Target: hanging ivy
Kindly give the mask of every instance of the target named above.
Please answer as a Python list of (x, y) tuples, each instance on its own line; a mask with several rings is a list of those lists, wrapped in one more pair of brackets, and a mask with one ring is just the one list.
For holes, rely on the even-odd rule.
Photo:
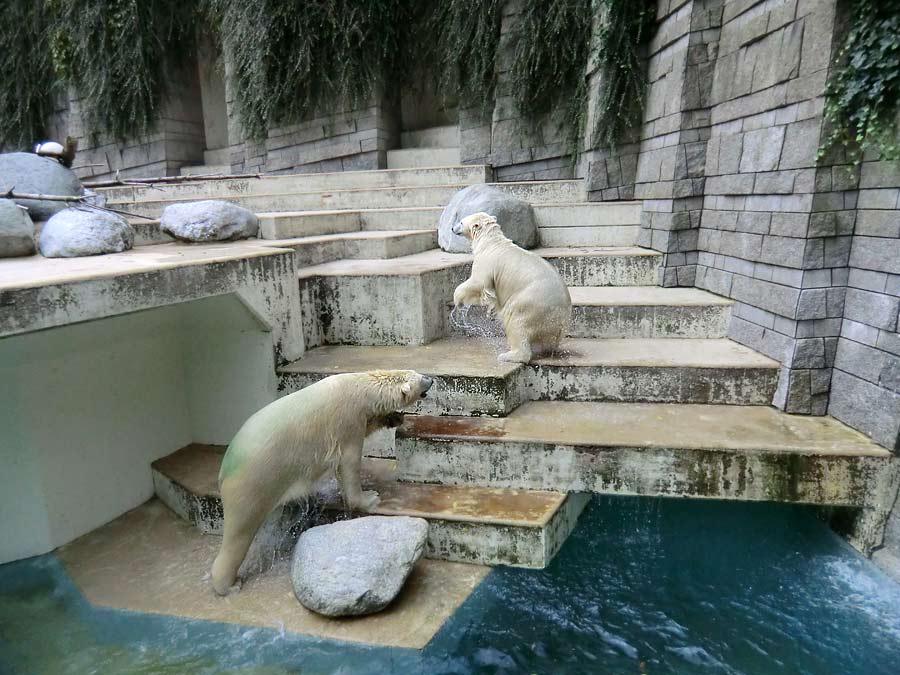
[(598, 36), (596, 60), (601, 83), (599, 98), (596, 103), (591, 143), (592, 147), (607, 147), (612, 150), (625, 133), (639, 124), (642, 118), (646, 87), (646, 70), (641, 48), (648, 38), (655, 16), (655, 2), (632, 0), (600, 0), (600, 5), (604, 10), (605, 14), (600, 23)]
[(829, 149), (839, 145), (843, 147), (849, 160), (859, 163), (865, 153), (870, 152), (885, 160), (900, 160), (900, 141), (898, 141), (897, 116), (900, 109), (900, 13), (894, 3), (871, 0), (855, 0), (852, 24), (845, 40), (837, 55), (835, 66), (826, 90), (825, 117), (831, 129), (819, 152), (820, 160)]
[(50, 21), (43, 2), (32, 0), (8, 0), (0, 13), (0, 148), (17, 149), (30, 149), (35, 140), (43, 140), (46, 125), (53, 111), (53, 96), (57, 85), (55, 80), (47, 37)]
[(574, 157), (581, 144), (587, 108), (587, 90), (586, 71), (590, 50), (593, 3), (582, 0), (525, 0), (520, 17), (519, 31), (516, 37), (511, 92), (519, 111), (527, 120), (542, 121), (559, 109), (562, 113), (561, 125), (566, 132), (567, 146)]
[(250, 138), (263, 138), (270, 126), (298, 122), (316, 111), (350, 109), (366, 102), (391, 73), (396, 73), (402, 54), (401, 38), (408, 19), (409, 5), (402, 0), (211, 0), (211, 5), (221, 24), (221, 35), (225, 56), (231, 65), (239, 114), (245, 131)]
[(53, 17), (52, 54), (58, 75), (86, 99), (85, 109), (89, 112), (88, 122), (93, 132), (107, 132), (120, 139), (148, 132), (156, 121), (169, 91), (168, 83), (172, 73), (182, 66), (195, 48), (194, 33), (195, 3), (190, 0), (46, 0)]

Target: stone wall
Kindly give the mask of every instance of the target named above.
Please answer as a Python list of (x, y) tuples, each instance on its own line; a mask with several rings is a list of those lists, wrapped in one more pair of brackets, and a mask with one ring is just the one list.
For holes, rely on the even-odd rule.
[(846, 295), (833, 372), (829, 413), (854, 427), (862, 430), (879, 443), (900, 453), (900, 163), (868, 161), (861, 165), (855, 227), (850, 253)]
[(72, 169), (83, 180), (102, 180), (116, 178), (152, 177), (175, 175), (181, 166), (202, 163), (205, 144), (203, 112), (200, 97), (200, 86), (195, 66), (191, 65), (181, 72), (172, 74), (172, 94), (163, 106), (161, 115), (153, 130), (146, 136), (121, 140), (106, 134), (93, 134), (88, 123), (84, 100), (73, 90), (59, 97), (56, 110), (48, 126), (49, 137), (63, 142), (68, 135), (78, 140), (78, 152)]

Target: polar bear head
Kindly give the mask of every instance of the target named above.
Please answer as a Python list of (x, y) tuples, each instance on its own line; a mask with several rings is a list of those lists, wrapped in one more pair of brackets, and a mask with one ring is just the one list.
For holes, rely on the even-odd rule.
[(498, 226), (497, 219), (489, 214), (482, 212), (478, 212), (464, 218), (453, 226), (452, 230), (454, 234), (461, 235), (474, 242), (477, 238), (485, 232)]
[(376, 370), (368, 373), (377, 392), (379, 407), (383, 407), (383, 411), (392, 411), (408, 407), (415, 403), (419, 398), (424, 398), (433, 384), (433, 378), (423, 375), (412, 370)]

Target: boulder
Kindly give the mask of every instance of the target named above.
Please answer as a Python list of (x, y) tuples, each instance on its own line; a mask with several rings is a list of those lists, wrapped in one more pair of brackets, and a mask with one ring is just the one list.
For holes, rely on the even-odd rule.
[[(84, 189), (75, 174), (56, 160), (30, 153), (17, 152), (13, 153), (0, 154), (0, 193), (4, 193), (14, 188), (14, 192), (60, 196), (80, 196), (84, 194)], [(26, 206), (33, 221), (46, 220), (56, 213), (68, 208), (69, 204), (63, 202), (39, 200), (17, 200), (21, 205)]]
[(256, 237), (258, 230), (258, 220), (255, 214), (243, 208), (222, 200), (204, 200), (170, 205), (164, 209), (160, 219), (160, 226), (163, 231), (180, 240), (194, 242), (202, 242), (234, 240)]
[(0, 258), (32, 255), (35, 251), (34, 240), (34, 226), (26, 211), (14, 202), (7, 199), (0, 199)]
[(452, 226), (464, 218), (475, 213), (484, 212), (495, 217), (504, 234), (514, 242), (523, 248), (535, 248), (539, 240), (537, 227), (532, 207), (528, 202), (517, 198), (495, 187), (483, 183), (464, 188), (455, 194), (440, 216), (438, 229), (439, 245), (444, 251), (456, 253), (471, 253), (471, 244), (465, 237), (452, 233)]
[(367, 516), (312, 528), (300, 535), (293, 556), (291, 574), (295, 595), (304, 607), (325, 616), (352, 616), (368, 614), (382, 610), (396, 597), (424, 550), (429, 525), (424, 519), (409, 517)]
[(42, 255), (49, 258), (66, 257), (77, 257), (119, 252), (132, 248), (135, 235), (131, 226), (118, 214), (86, 208), (69, 208), (54, 215), (45, 223), (39, 237), (39, 248)]

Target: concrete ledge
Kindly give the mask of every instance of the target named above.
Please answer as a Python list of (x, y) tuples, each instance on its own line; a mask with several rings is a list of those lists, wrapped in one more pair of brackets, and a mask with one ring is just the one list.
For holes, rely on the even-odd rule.
[(534, 402), (525, 404), (504, 419), (412, 417), (398, 430), (396, 447), (400, 480), (529, 489), (823, 504), (864, 507), (884, 513), (900, 482), (899, 460), (861, 434), (830, 418), (793, 416), (765, 407), (653, 404)]
[[(395, 476), (396, 466), (393, 460), (365, 459), (363, 465), (364, 488), (377, 490), (382, 500), (373, 513), (380, 515), (402, 515), (424, 518), (430, 522), (426, 556), (434, 559), (490, 565), (500, 564), (540, 569), (548, 564), (573, 528), (587, 501), (587, 495), (568, 496), (558, 492), (505, 490), (489, 488), (398, 483)], [(204, 533), (222, 535), (222, 511), (216, 478), (225, 448), (221, 446), (190, 445), (152, 464), (157, 496), (178, 515)], [(281, 550), (288, 551), (303, 528), (348, 517), (335, 479), (329, 477), (321, 482), (317, 496), (310, 505), (287, 505), (269, 520), (254, 542), (254, 557), (264, 560)]]

